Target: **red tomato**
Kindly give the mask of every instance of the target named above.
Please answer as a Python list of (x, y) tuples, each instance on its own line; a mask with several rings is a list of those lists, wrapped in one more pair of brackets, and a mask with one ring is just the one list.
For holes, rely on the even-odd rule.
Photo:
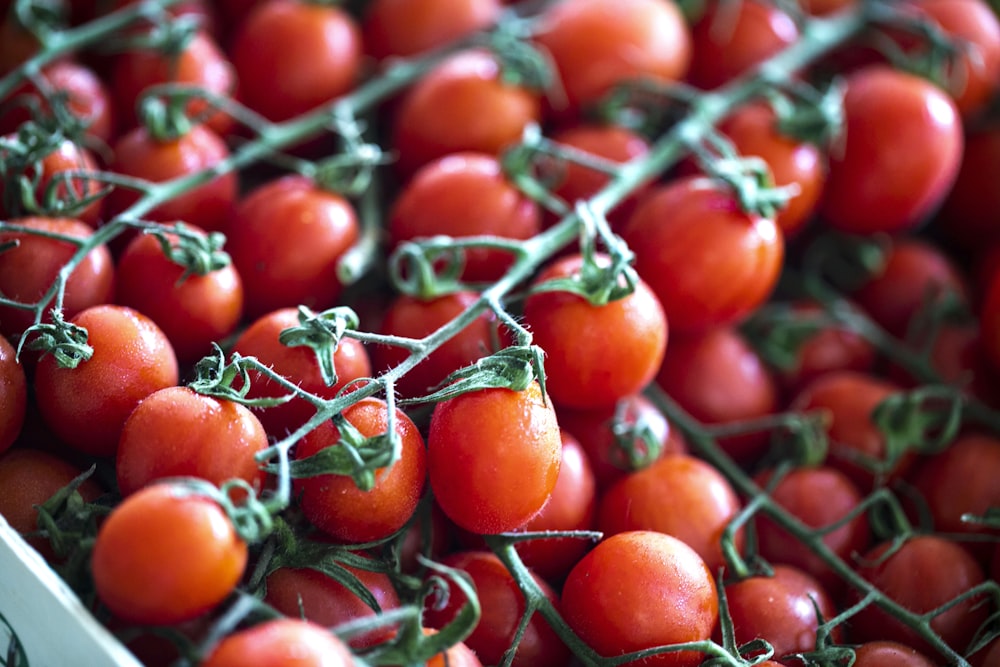
[[(436, 655), (426, 662), (426, 667), (484, 667), (474, 651), (463, 642), (459, 642), (446, 650), (445, 652)], [(433, 632), (426, 629), (425, 632)]]
[(855, 658), (854, 667), (882, 667), (886, 665), (892, 665), (896, 667), (934, 667), (934, 663), (924, 655), (905, 645), (897, 642), (885, 641), (871, 641), (858, 646), (855, 650)]
[(131, 623), (169, 625), (192, 619), (212, 609), (234, 590), (244, 571), (248, 554), (247, 546), (237, 535), (228, 517), (213, 500), (184, 490), (171, 483), (161, 483), (150, 486), (127, 498), (104, 520), (94, 543), (91, 568), (98, 597), (118, 617)]
[[(326, 627), (331, 627), (356, 619), (373, 617), (377, 613), (346, 587), (325, 574), (314, 569), (281, 567), (267, 576), (265, 601), (279, 611), (291, 617), (302, 618)], [(355, 575), (372, 594), (383, 612), (398, 608), (400, 601), (389, 577), (385, 574), (344, 566), (351, 574)], [(396, 632), (391, 628), (383, 628), (354, 636), (349, 643), (355, 649), (367, 648), (390, 638)]]
[(1000, 124), (986, 124), (981, 127), (969, 128), (959, 171), (954, 184), (943, 204), (935, 223), (935, 230), (964, 249), (976, 252), (982, 251), (986, 243), (996, 240), (1000, 232), (1000, 188), (996, 188), (992, 176), (1000, 170)]
[[(395, 430), (401, 441), (400, 458), (391, 467), (378, 469), (374, 488), (367, 491), (360, 490), (352, 478), (340, 475), (324, 475), (295, 480), (296, 488), (301, 495), (299, 503), (306, 518), (315, 526), (338, 541), (354, 544), (380, 540), (398, 531), (412, 516), (422, 495), (426, 472), (426, 452), (423, 439), (416, 426), (405, 413), (396, 409)], [(386, 404), (382, 399), (366, 398), (344, 410), (343, 415), (365, 438), (388, 433), (388, 413)], [(332, 421), (327, 421), (307, 434), (297, 445), (295, 457), (301, 459), (311, 456), (328, 447), (337, 446), (341, 436)]]
[[(211, 343), (223, 340), (234, 332), (241, 318), (243, 301), (243, 286), (239, 275), (232, 263), (203, 275), (191, 274), (184, 277), (185, 269), (171, 260), (165, 255), (158, 239), (150, 235), (139, 235), (131, 241), (120, 256), (117, 266), (116, 302), (135, 309), (152, 319), (166, 334), (181, 362), (192, 362), (211, 352)], [(178, 245), (177, 236), (169, 235), (174, 248)]]
[(259, 491), (263, 486), (265, 475), (254, 456), (268, 446), (267, 436), (259, 421), (246, 407), (230, 401), (201, 395), (186, 387), (169, 387), (152, 393), (138, 404), (125, 421), (116, 455), (116, 470), (119, 489), (123, 495), (129, 495), (157, 480), (170, 477), (189, 476), (197, 477), (219, 485), (232, 478), (242, 479)]
[(799, 30), (791, 16), (770, 3), (759, 0), (746, 0), (736, 5), (718, 0), (709, 3), (707, 10), (695, 23), (692, 29), (692, 58), (688, 81), (699, 88), (706, 89), (716, 88), (749, 71), (784, 49), (799, 39)]
[(27, 405), (27, 383), (23, 367), (18, 362), (16, 358), (16, 349), (6, 338), (0, 335), (0, 454), (9, 449), (20, 433), (24, 422)]
[[(707, 640), (718, 618), (718, 604), (713, 576), (696, 552), (676, 538), (656, 532), (636, 531), (611, 536), (601, 542), (574, 567), (564, 585), (562, 595), (563, 616), (571, 628), (601, 655), (612, 657), (639, 650), (667, 644)], [(664, 653), (655, 657), (625, 664), (694, 666), (701, 663), (704, 656), (696, 651)]]
[[(511, 644), (516, 630), (525, 610), (525, 600), (516, 583), (501, 561), (493, 553), (482, 551), (470, 551), (453, 554), (443, 560), (444, 565), (464, 571), (471, 577), (482, 609), (482, 616), (473, 631), (464, 641), (485, 664), (498, 664)], [(570, 656), (570, 651), (539, 614), (535, 614), (531, 619), (511, 664), (517, 667), (565, 667)], [(452, 589), (445, 607), (428, 606), (424, 611), (424, 623), (440, 629), (450, 622), (467, 600), (463, 592)], [(550, 601), (558, 607), (555, 591), (536, 577), (535, 582)]]
[(269, 0), (252, 9), (237, 29), (230, 53), (239, 78), (241, 98), (248, 106), (272, 121), (283, 121), (313, 109), (349, 91), (358, 78), (361, 62), (362, 48), (360, 31), (354, 19), (342, 8), (294, 0)]
[[(723, 531), (741, 510), (741, 503), (730, 483), (715, 469), (703, 461), (692, 456), (679, 454), (665, 457), (642, 470), (630, 474), (605, 491), (599, 500), (597, 528), (607, 536), (632, 531), (655, 531), (676, 537), (693, 549), (705, 562), (711, 572), (716, 572), (727, 566), (719, 543)], [(742, 530), (736, 536), (736, 548), (742, 547)]]
[(560, 87), (551, 104), (556, 115), (575, 118), (586, 107), (595, 103), (615, 85), (639, 78), (668, 82), (681, 80), (687, 72), (691, 55), (691, 37), (683, 16), (675, 3), (658, 0), (562, 0), (544, 11), (536, 39), (539, 45), (555, 64)]
[(271, 620), (227, 636), (212, 649), (202, 663), (202, 667), (349, 667), (355, 665), (354, 658), (346, 645), (321, 625), (293, 618)]
[(376, 0), (367, 4), (363, 22), (364, 45), (367, 53), (380, 60), (393, 56), (409, 57), (437, 48), (445, 46), (472, 33), (489, 27), (499, 18), (502, 7), (500, 0), (424, 0), (416, 2), (409, 0)]
[[(488, 235), (526, 241), (541, 230), (539, 206), (508, 181), (497, 158), (491, 155), (476, 153), (460, 153), (448, 155), (427, 164), (418, 170), (403, 188), (393, 203), (388, 220), (389, 238), (393, 247), (423, 237), (442, 235), (457, 237)], [(464, 252), (463, 281), (490, 282), (500, 279), (513, 263), (513, 254), (502, 250), (482, 248)], [(476, 210), (476, 215), (470, 217), (469, 210)]]
[(749, 314), (769, 296), (780, 272), (784, 253), (783, 238), (774, 221), (741, 211), (735, 197), (726, 187), (706, 178), (688, 176), (652, 190), (638, 205), (622, 235), (636, 255), (635, 268), (659, 298), (671, 327), (675, 332), (694, 332), (737, 322)]
[(526, 390), (516, 391), (500, 388), (472, 391), (435, 404), (427, 440), (429, 476), (434, 495), (445, 514), (459, 526), (474, 533), (489, 534), (513, 530), (522, 526), (538, 514), (551, 495), (557, 481), (561, 458), (561, 441), (555, 413), (550, 403), (543, 400), (539, 385), (535, 381)]
[[(339, 343), (332, 359), (337, 381), (331, 387), (325, 384), (315, 350), (305, 346), (286, 346), (278, 340), (282, 331), (299, 325), (298, 310), (287, 308), (271, 312), (257, 319), (242, 333), (233, 345), (233, 351), (247, 357), (254, 357), (278, 374), (299, 385), (302, 389), (327, 399), (333, 399), (343, 387), (357, 379), (371, 376), (372, 371), (367, 352), (360, 341), (345, 337)], [(271, 436), (281, 438), (299, 427), (315, 414), (315, 407), (304, 399), (297, 397), (285, 403), (267, 408), (254, 408), (255, 412)], [(249, 398), (285, 396), (287, 391), (260, 373), (250, 372), (251, 387), (248, 393)]]
[(832, 154), (824, 196), (820, 205), (820, 214), (832, 228), (849, 233), (899, 232), (911, 229), (923, 221), (943, 200), (957, 176), (963, 149), (963, 130), (958, 112), (949, 96), (927, 80), (886, 66), (873, 65), (847, 75), (844, 108), (846, 121), (842, 148)]
[(309, 179), (299, 176), (289, 176), (261, 185), (242, 198), (232, 218), (227, 249), (244, 283), (246, 312), (254, 318), (275, 309), (302, 304), (318, 311), (334, 306), (343, 288), (337, 273), (337, 262), (354, 243), (360, 233), (357, 217), (351, 203), (338, 194), (322, 190)]
[(35, 387), (38, 407), (47, 425), (64, 441), (73, 448), (92, 455), (109, 456), (115, 453), (126, 419), (140, 401), (154, 392), (178, 384), (178, 366), (174, 352), (166, 336), (150, 319), (131, 309), (113, 305), (101, 305), (84, 310), (69, 322), (88, 331), (88, 343), (93, 349), (93, 356), (72, 369), (59, 367), (54, 357), (48, 354), (39, 361), (36, 372)]
[(827, 15), (857, 4), (857, 0), (798, 0), (798, 3), (804, 11), (816, 16)]
[[(623, 397), (640, 392), (655, 376), (667, 345), (668, 323), (656, 296), (647, 284), (639, 279), (632, 294), (596, 307), (579, 295), (561, 291), (543, 291), (530, 294), (524, 302), (524, 323), (533, 334), (533, 341), (545, 351), (546, 387), (555, 403), (578, 409), (610, 407)], [(550, 280), (569, 279), (581, 280), (582, 255), (573, 255), (558, 260), (542, 270), (533, 283), (536, 287)], [(610, 258), (599, 254), (594, 260), (601, 266), (610, 266)]]
[(497, 155), (506, 147), (519, 141), (525, 128), (541, 119), (538, 95), (524, 87), (508, 83), (502, 77), (501, 65), (493, 55), (485, 51), (473, 50), (452, 55), (411, 86), (403, 98), (393, 124), (393, 146), (398, 156), (397, 167), (403, 175), (413, 174), (420, 166), (451, 153), (471, 151)]

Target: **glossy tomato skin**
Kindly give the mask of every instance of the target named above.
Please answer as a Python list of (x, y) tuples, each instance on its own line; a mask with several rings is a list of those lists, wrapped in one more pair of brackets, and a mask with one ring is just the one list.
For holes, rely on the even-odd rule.
[(701, 177), (685, 177), (653, 189), (639, 204), (621, 235), (636, 254), (635, 269), (653, 290), (663, 307), (672, 330), (676, 332), (696, 332), (739, 321), (748, 315), (770, 295), (779, 275), (784, 255), (784, 240), (773, 220), (742, 212), (734, 196), (723, 186)]
[(293, 618), (271, 620), (248, 629), (236, 632), (226, 637), (213, 648), (202, 663), (202, 667), (349, 667), (355, 664), (354, 658), (346, 645), (321, 625)]
[(298, 0), (272, 0), (260, 4), (246, 16), (234, 35), (230, 53), (240, 84), (240, 95), (247, 106), (273, 121), (283, 121), (311, 110), (349, 91), (358, 77), (362, 54), (361, 33), (354, 19), (341, 8), (329, 5), (318, 5)]
[(20, 434), (25, 418), (27, 406), (27, 382), (23, 368), (18, 362), (16, 356), (16, 348), (4, 337), (0, 335), (0, 454), (9, 449)]
[(113, 305), (102, 305), (87, 309), (72, 319), (71, 323), (88, 330), (88, 343), (93, 349), (93, 356), (72, 369), (59, 367), (52, 355), (44, 356), (37, 365), (35, 383), (38, 407), (46, 423), (62, 440), (75, 449), (92, 455), (107, 456), (114, 454), (126, 419), (140, 401), (157, 390), (177, 385), (179, 372), (176, 357), (167, 337), (150, 319), (131, 309)]
[[(352, 478), (340, 475), (324, 475), (296, 480), (296, 488), (301, 495), (300, 506), (307, 519), (315, 526), (336, 540), (350, 544), (376, 541), (388, 537), (401, 528), (413, 515), (422, 494), (426, 473), (426, 452), (423, 439), (416, 426), (406, 414), (397, 409), (395, 416), (395, 430), (401, 441), (400, 458), (390, 467), (377, 470), (375, 485), (369, 492), (359, 489)], [(343, 415), (364, 437), (374, 437), (388, 432), (388, 413), (385, 401), (367, 397), (344, 410)], [(295, 457), (299, 459), (314, 455), (324, 448), (336, 445), (341, 436), (332, 421), (327, 421), (309, 433), (297, 444)]]
[[(181, 363), (192, 362), (211, 352), (213, 342), (221, 341), (233, 333), (240, 321), (243, 308), (243, 291), (242, 280), (232, 263), (203, 275), (192, 274), (185, 276), (185, 269), (168, 258), (158, 239), (150, 235), (139, 235), (132, 240), (118, 258), (115, 302), (136, 309), (152, 319), (167, 335)], [(170, 234), (169, 239), (174, 248), (178, 245), (176, 236)]]
[[(709, 639), (718, 617), (718, 604), (713, 577), (703, 561), (692, 549), (676, 538), (655, 532), (637, 531), (622, 533), (606, 538), (581, 560), (569, 574), (562, 591), (563, 616), (572, 629), (601, 655), (610, 657), (660, 645)], [(701, 663), (704, 655), (688, 651), (667, 653), (626, 664), (695, 666)]]
[(462, 0), (458, 1), (426, 0), (415, 2), (408, 0), (378, 0), (367, 4), (362, 25), (366, 53), (379, 60), (394, 56), (409, 57), (436, 48), (442, 47), (474, 32), (491, 26), (500, 15), (504, 4), (499, 0)]
[[(286, 346), (279, 341), (282, 331), (299, 325), (297, 309), (282, 308), (257, 318), (239, 336), (233, 346), (233, 351), (245, 356), (254, 357), (280, 375), (299, 385), (302, 389), (331, 400), (343, 387), (357, 379), (370, 376), (372, 371), (368, 355), (362, 343), (355, 339), (344, 337), (331, 357), (338, 381), (329, 387), (325, 384), (315, 350), (305, 346)], [(315, 407), (303, 398), (297, 397), (288, 402), (267, 408), (252, 408), (270, 435), (279, 439), (299, 427), (315, 414)], [(251, 370), (249, 398), (278, 397), (287, 394), (286, 390), (263, 374)]]
[(201, 395), (186, 387), (167, 387), (151, 394), (138, 404), (125, 421), (116, 455), (116, 471), (119, 489), (123, 495), (129, 495), (157, 480), (170, 477), (189, 476), (204, 479), (218, 486), (230, 479), (240, 478), (259, 491), (264, 486), (265, 474), (254, 456), (268, 446), (267, 436), (262, 425), (247, 407), (227, 400)]
[(948, 95), (925, 79), (880, 65), (873, 65), (851, 73), (846, 79), (844, 107), (846, 121), (843, 149), (832, 155), (820, 213), (828, 225), (840, 231), (865, 234), (880, 232), (894, 233), (911, 229), (925, 220), (943, 200), (958, 174), (964, 143), (961, 121), (954, 104)]
[[(524, 598), (514, 579), (496, 555), (486, 551), (466, 551), (449, 555), (443, 561), (444, 565), (464, 571), (472, 578), (482, 609), (482, 616), (473, 631), (464, 641), (485, 664), (498, 664), (511, 643), (526, 606)], [(564, 667), (570, 658), (570, 651), (539, 614), (535, 614), (528, 623), (528, 627), (511, 664), (520, 667)], [(464, 593), (452, 587), (447, 605), (440, 609), (430, 606), (424, 610), (424, 620), (430, 626), (440, 629), (450, 622), (467, 600)], [(558, 608), (557, 595), (547, 584), (535, 577), (535, 581), (549, 600)]]
[[(630, 474), (605, 491), (599, 501), (597, 527), (605, 536), (634, 531), (655, 531), (676, 537), (693, 549), (705, 562), (711, 572), (727, 567), (719, 541), (723, 531), (741, 510), (741, 502), (729, 482), (719, 472), (703, 461), (692, 456), (678, 454), (665, 457), (642, 470)], [(742, 547), (743, 536), (740, 530), (733, 541), (738, 549)]]
[(575, 118), (586, 107), (595, 103), (615, 85), (635, 78), (646, 78), (662, 82), (679, 81), (687, 72), (691, 55), (691, 39), (687, 24), (675, 3), (656, 0), (562, 0), (543, 12), (536, 41), (554, 62), (565, 99), (552, 101), (552, 114), (562, 118)]
[(550, 403), (543, 399), (538, 383), (534, 382), (524, 390), (516, 391), (500, 388), (483, 389), (463, 394), (435, 405), (427, 438), (429, 478), (435, 497), (445, 514), (460, 527), (474, 533), (489, 534), (513, 530), (522, 526), (540, 511), (549, 498), (557, 481), (561, 458), (561, 441), (555, 413)]
[(356, 213), (350, 203), (340, 195), (322, 190), (309, 179), (299, 176), (289, 176), (260, 185), (241, 200), (228, 227), (229, 242), (227, 248), (244, 284), (246, 314), (257, 317), (275, 309), (303, 304), (318, 312), (335, 305), (343, 286), (337, 274), (337, 262), (358, 238), (359, 226)]
[(497, 155), (506, 147), (519, 141), (525, 128), (530, 124), (541, 121), (539, 95), (525, 87), (505, 82), (501, 76), (501, 66), (493, 55), (481, 50), (469, 50), (454, 54), (439, 64), (410, 88), (403, 97), (393, 122), (392, 144), (399, 156), (395, 166), (403, 176), (411, 175), (421, 166), (451, 153), (471, 151)]
[[(424, 165), (407, 183), (394, 201), (388, 219), (388, 231), (392, 247), (397, 248), (401, 243), (424, 237), (443, 235), (459, 238), (468, 236), (489, 235), (518, 240), (527, 240), (541, 231), (541, 216), (538, 205), (522, 193), (507, 179), (497, 158), (489, 154), (465, 152), (450, 154)], [(499, 249), (477, 248), (465, 251), (461, 279), (471, 282), (490, 282), (498, 280), (510, 267), (515, 257), (510, 253)], [(470, 217), (469, 210), (476, 210), (476, 215)]]
[(898, 667), (933, 667), (935, 663), (923, 654), (906, 645), (895, 642), (882, 640), (863, 643), (855, 649), (855, 658), (854, 667), (881, 667), (885, 665), (894, 665)]
[(126, 499), (104, 520), (94, 544), (92, 559), (92, 570), (98, 598), (117, 616), (132, 623), (169, 625), (192, 619), (213, 608), (232, 592), (243, 573), (247, 560), (247, 545), (239, 538), (227, 516), (213, 500), (182, 490), (169, 482), (150, 486)]
[[(632, 293), (603, 305), (593, 305), (579, 295), (562, 291), (541, 291), (530, 294), (524, 303), (524, 322), (533, 335), (533, 342), (545, 350), (546, 387), (555, 403), (578, 409), (610, 407), (623, 397), (640, 392), (655, 376), (667, 346), (668, 323), (657, 297), (646, 283), (639, 278)], [(542, 270), (533, 283), (536, 288), (549, 280), (580, 279), (584, 259), (581, 255), (573, 255), (557, 260)], [(611, 262), (607, 256), (597, 255), (594, 260), (606, 268)]]

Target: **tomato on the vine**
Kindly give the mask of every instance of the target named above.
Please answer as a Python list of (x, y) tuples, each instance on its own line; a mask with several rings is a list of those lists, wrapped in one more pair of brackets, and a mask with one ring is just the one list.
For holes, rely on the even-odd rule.
[(227, 636), (214, 646), (200, 664), (204, 667), (350, 667), (355, 664), (354, 658), (347, 646), (326, 628), (319, 624), (294, 618), (283, 618), (271, 620)]
[(476, 31), (488, 28), (499, 18), (502, 8), (501, 0), (375, 0), (367, 4), (362, 24), (365, 52), (379, 60), (391, 57), (409, 57), (445, 46)]
[(0, 454), (9, 449), (20, 433), (24, 422), (27, 405), (28, 389), (24, 369), (17, 361), (15, 347), (4, 337), (0, 334)]

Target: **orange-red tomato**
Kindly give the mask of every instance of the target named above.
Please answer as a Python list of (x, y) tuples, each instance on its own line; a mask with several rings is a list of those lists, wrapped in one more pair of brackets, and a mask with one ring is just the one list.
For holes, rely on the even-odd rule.
[(201, 664), (205, 667), (351, 667), (356, 662), (348, 647), (328, 630), (319, 624), (293, 618), (271, 620), (248, 629), (238, 631), (222, 639), (209, 653)]
[(380, 60), (393, 56), (410, 57), (432, 49), (445, 46), (478, 30), (488, 28), (497, 20), (502, 9), (501, 0), (376, 0), (367, 4), (362, 25), (365, 50), (368, 54)]

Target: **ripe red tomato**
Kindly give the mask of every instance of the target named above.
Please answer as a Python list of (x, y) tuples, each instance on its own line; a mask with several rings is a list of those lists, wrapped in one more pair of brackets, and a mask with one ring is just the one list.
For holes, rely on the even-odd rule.
[(886, 665), (893, 665), (897, 667), (934, 667), (934, 663), (927, 657), (908, 646), (896, 642), (884, 641), (873, 641), (862, 644), (855, 649), (855, 658), (854, 667), (882, 667)]
[(244, 283), (245, 308), (248, 315), (256, 317), (275, 309), (305, 305), (318, 311), (334, 306), (343, 288), (337, 273), (337, 262), (354, 243), (360, 233), (357, 217), (351, 204), (339, 194), (322, 190), (309, 179), (299, 176), (288, 176), (261, 185), (242, 198), (229, 224), (230, 235), (227, 249)]
[(749, 314), (769, 296), (780, 272), (784, 253), (783, 238), (774, 221), (741, 211), (735, 196), (726, 187), (706, 178), (688, 176), (653, 189), (641, 200), (621, 235), (636, 254), (635, 268), (659, 298), (674, 332), (694, 332), (737, 322)]
[[(464, 642), (460, 642), (452, 646), (445, 651), (434, 656), (426, 662), (426, 667), (483, 667), (482, 663), (474, 652)], [(431, 634), (436, 631), (425, 628), (425, 634)]]
[(88, 343), (93, 349), (93, 356), (72, 369), (59, 367), (54, 357), (49, 354), (40, 360), (36, 368), (35, 391), (39, 410), (49, 428), (71, 447), (92, 455), (107, 456), (115, 453), (126, 419), (141, 400), (158, 390), (178, 384), (179, 371), (175, 355), (168, 339), (152, 320), (132, 309), (113, 305), (101, 305), (84, 310), (69, 322), (88, 331)]
[(543, 11), (536, 41), (555, 64), (559, 81), (560, 97), (551, 101), (552, 110), (558, 117), (571, 118), (578, 116), (583, 109), (595, 103), (615, 85), (639, 78), (668, 82), (681, 80), (687, 72), (691, 56), (691, 37), (683, 16), (675, 3), (658, 0), (562, 0)]
[(295, 0), (269, 0), (252, 9), (236, 30), (230, 52), (239, 80), (241, 99), (252, 109), (273, 121), (284, 121), (313, 109), (349, 91), (359, 76), (362, 52), (361, 33), (354, 19), (342, 8)]
[[(395, 430), (401, 441), (400, 458), (392, 466), (377, 470), (375, 486), (369, 491), (360, 490), (352, 478), (340, 475), (324, 475), (295, 480), (296, 488), (301, 495), (299, 503), (306, 518), (315, 526), (334, 539), (349, 544), (355, 544), (380, 540), (398, 531), (412, 516), (422, 495), (426, 474), (426, 452), (423, 439), (416, 426), (406, 414), (397, 409), (395, 416)], [(366, 398), (344, 410), (343, 417), (366, 438), (388, 433), (388, 413), (385, 401), (375, 398)], [(311, 456), (328, 447), (339, 445), (340, 433), (332, 421), (327, 421), (306, 435), (296, 446), (295, 458), (301, 459)]]
[(157, 480), (170, 477), (191, 476), (207, 480), (218, 486), (232, 478), (242, 479), (259, 491), (264, 485), (265, 475), (254, 456), (268, 446), (267, 436), (259, 421), (246, 407), (230, 401), (201, 395), (186, 387), (167, 387), (149, 395), (138, 404), (125, 421), (116, 454), (116, 470), (119, 489), (123, 495), (129, 495)]
[(500, 388), (472, 391), (435, 404), (427, 439), (429, 476), (434, 495), (445, 514), (459, 526), (474, 533), (489, 534), (513, 530), (522, 526), (539, 512), (551, 495), (557, 481), (561, 458), (561, 441), (555, 413), (550, 403), (543, 399), (537, 381), (524, 390), (516, 391)]
[(348, 647), (326, 628), (318, 624), (294, 618), (284, 618), (271, 620), (227, 636), (212, 649), (201, 664), (205, 667), (351, 667), (356, 663)]
[[(204, 275), (191, 274), (184, 277), (185, 269), (166, 256), (158, 239), (150, 235), (139, 235), (132, 240), (120, 256), (117, 266), (116, 302), (135, 309), (152, 319), (165, 333), (182, 363), (195, 361), (211, 351), (211, 344), (226, 338), (234, 332), (241, 319), (243, 300), (243, 290), (241, 278), (232, 263)], [(171, 245), (178, 247), (177, 236), (170, 235)]]
[(9, 449), (20, 433), (24, 422), (27, 405), (27, 383), (23, 367), (18, 362), (16, 358), (16, 349), (6, 338), (0, 335), (0, 454)]
[(912, 228), (924, 221), (946, 196), (958, 173), (964, 144), (961, 120), (951, 98), (943, 91), (923, 78), (881, 65), (872, 65), (849, 74), (845, 81), (844, 109), (846, 121), (842, 148), (831, 155), (827, 181), (819, 213), (831, 227), (849, 233), (901, 232)]
[[(639, 279), (632, 294), (596, 307), (579, 295), (562, 291), (543, 291), (530, 294), (524, 304), (524, 323), (533, 334), (533, 341), (545, 351), (546, 387), (555, 403), (577, 409), (610, 407), (623, 397), (640, 392), (655, 376), (667, 346), (668, 322), (656, 296), (645, 282)], [(550, 280), (580, 279), (584, 258), (578, 254), (559, 259), (542, 270), (533, 283), (536, 287)], [(610, 266), (610, 258), (598, 254), (594, 260), (601, 266)]]
[[(707, 640), (718, 618), (718, 604), (713, 576), (697, 553), (681, 541), (669, 535), (648, 531), (622, 533), (606, 538), (574, 567), (564, 585), (562, 595), (563, 616), (572, 629), (601, 655), (612, 657), (639, 650), (667, 644)], [(666, 653), (627, 665), (692, 666), (700, 664), (704, 657), (701, 653), (686, 651)]]
[(362, 26), (366, 53), (377, 59), (382, 60), (391, 56), (408, 57), (445, 46), (472, 33), (489, 27), (497, 20), (502, 9), (502, 2), (498, 0), (424, 0), (416, 2), (409, 0), (377, 0), (367, 3)]
[(172, 483), (159, 483), (148, 487), (127, 498), (104, 520), (94, 544), (91, 565), (98, 598), (118, 617), (132, 623), (169, 625), (192, 619), (212, 609), (233, 591), (243, 573), (247, 561), (248, 547), (237, 535), (228, 517), (212, 499), (182, 490)]

